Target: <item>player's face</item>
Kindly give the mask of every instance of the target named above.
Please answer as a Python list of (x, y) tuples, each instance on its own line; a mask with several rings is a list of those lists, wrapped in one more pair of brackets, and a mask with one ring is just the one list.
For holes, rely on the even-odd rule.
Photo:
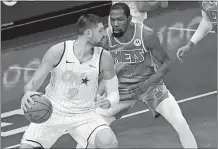
[(91, 29), (91, 33), (92, 33), (90, 37), (90, 43), (94, 45), (95, 46), (100, 46), (104, 40), (105, 36), (106, 38), (106, 33), (104, 27), (102, 23), (98, 23), (97, 26), (96, 26)]
[(113, 34), (115, 37), (119, 37), (123, 36), (123, 35), (125, 32), (128, 26), (129, 22), (130, 19), (125, 15), (123, 10), (122, 9), (118, 9), (116, 10), (111, 10), (110, 15), (110, 20), (113, 32)]

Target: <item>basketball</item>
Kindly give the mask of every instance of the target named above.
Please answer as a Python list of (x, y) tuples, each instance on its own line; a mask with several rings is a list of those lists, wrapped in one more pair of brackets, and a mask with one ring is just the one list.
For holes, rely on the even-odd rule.
[(49, 99), (48, 100), (45, 96), (41, 95), (32, 95), (31, 98), (33, 99), (34, 103), (33, 105), (30, 101), (29, 103), (31, 107), (30, 109), (28, 106), (26, 106), (27, 110), (27, 112), (24, 112), (24, 114), (27, 120), (31, 121), (29, 122), (38, 123), (42, 123), (46, 121), (51, 117), (52, 111), (52, 105)]

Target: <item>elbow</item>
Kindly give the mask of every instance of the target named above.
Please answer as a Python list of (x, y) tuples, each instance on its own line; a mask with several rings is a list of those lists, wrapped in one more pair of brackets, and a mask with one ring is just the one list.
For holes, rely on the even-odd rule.
[(166, 63), (168, 66), (171, 65), (172, 61), (169, 57), (168, 57), (166, 61)]
[(165, 70), (164, 68), (163, 74), (165, 75), (169, 72), (170, 68), (168, 66)]
[(170, 70), (170, 68), (168, 67), (166, 67), (160, 71), (161, 75), (163, 76), (167, 74)]
[(162, 71), (162, 72), (164, 75), (168, 73), (170, 70), (170, 66), (172, 62), (170, 59), (169, 59), (165, 60), (165, 61), (164, 65), (165, 63), (165, 67)]

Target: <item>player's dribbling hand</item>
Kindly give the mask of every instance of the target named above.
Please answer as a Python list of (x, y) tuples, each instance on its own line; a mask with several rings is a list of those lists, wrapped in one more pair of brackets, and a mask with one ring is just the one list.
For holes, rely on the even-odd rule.
[(37, 92), (27, 91), (24, 95), (21, 100), (21, 109), (25, 111), (23, 112), (27, 112), (27, 110), (26, 106), (28, 106), (30, 109), (31, 107), (29, 103), (30, 101), (33, 105), (34, 103), (34, 102), (31, 97), (33, 95), (42, 95), (42, 93)]
[(182, 63), (182, 59), (185, 54), (187, 54), (190, 49), (190, 46), (188, 45), (186, 45), (184, 46), (179, 49), (178, 49), (177, 53), (177, 57)]
[(104, 96), (106, 95), (100, 96), (101, 95), (97, 95), (97, 101), (96, 99), (94, 106), (97, 107), (95, 108), (100, 107), (104, 109), (107, 109), (111, 107), (111, 104), (109, 100), (106, 100), (108, 99)]

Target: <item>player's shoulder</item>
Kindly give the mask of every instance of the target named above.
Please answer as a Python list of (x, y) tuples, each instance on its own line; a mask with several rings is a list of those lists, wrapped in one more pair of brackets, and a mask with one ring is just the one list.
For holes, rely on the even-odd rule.
[(155, 33), (152, 28), (149, 27), (143, 24), (141, 24), (143, 34), (143, 38), (146, 39), (153, 38), (155, 35)]
[(113, 58), (109, 51), (103, 49), (101, 58), (101, 62), (106, 68), (108, 65), (112, 65), (110, 64), (114, 65), (113, 60)]
[(52, 46), (48, 49), (49, 54), (53, 55), (51, 56), (58, 55), (59, 55), (61, 52), (62, 54), (66, 46), (66, 41), (63, 42), (61, 42), (56, 44)]
[(110, 52), (104, 49), (102, 51), (102, 58), (104, 58), (109, 59), (113, 57), (111, 56)]
[(143, 33), (144, 34), (148, 35), (153, 34), (153, 29), (147, 26), (143, 23), (134, 23), (138, 29), (140, 29)]
[(153, 29), (149, 27), (144, 24), (140, 24), (143, 30), (143, 32), (150, 34), (153, 34)]
[(103, 48), (101, 47), (94, 47), (95, 54), (96, 53), (99, 55), (101, 55), (103, 51)]
[(59, 43), (58, 43), (50, 47), (46, 53), (45, 56), (47, 60), (52, 61), (53, 64), (57, 64), (55, 63), (58, 62), (62, 56), (65, 50), (66, 46), (66, 42), (61, 42)]
[(159, 39), (156, 33), (157, 32), (155, 32), (149, 27), (143, 24), (143, 35), (142, 33), (143, 42), (147, 44), (144, 45), (147, 47), (152, 47), (159, 42)]

